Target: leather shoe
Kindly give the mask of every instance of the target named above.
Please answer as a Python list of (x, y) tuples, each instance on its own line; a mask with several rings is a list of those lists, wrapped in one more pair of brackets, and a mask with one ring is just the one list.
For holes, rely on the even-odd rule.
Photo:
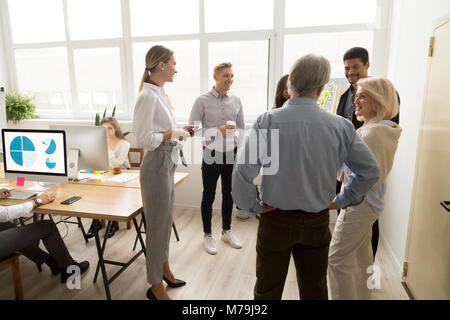
[(107, 236), (108, 239), (114, 236), (115, 232), (120, 229), (119, 228), (118, 222), (113, 222), (110, 227)]
[(148, 299), (151, 300), (158, 300), (156, 296), (153, 293), (151, 289), (151, 287), (147, 290), (147, 294), (146, 294)]
[[(80, 275), (87, 271), (87, 270), (89, 267), (89, 262), (87, 261), (78, 262), (74, 261), (71, 265), (75, 265), (79, 267), (80, 269)], [(62, 270), (61, 271), (61, 283), (66, 283), (68, 279), (72, 274), (73, 273), (68, 273), (67, 270), (70, 265)]]
[(163, 275), (163, 279), (167, 284), (170, 288), (177, 288), (186, 285), (186, 282), (182, 280), (178, 279), (177, 278), (175, 282), (171, 282), (164, 276)]
[[(95, 236), (94, 229), (94, 223), (92, 223), (90, 227), (86, 236), (89, 240), (89, 238), (93, 238)], [(101, 230), (103, 227), (99, 222), (100, 228), (97, 230)]]

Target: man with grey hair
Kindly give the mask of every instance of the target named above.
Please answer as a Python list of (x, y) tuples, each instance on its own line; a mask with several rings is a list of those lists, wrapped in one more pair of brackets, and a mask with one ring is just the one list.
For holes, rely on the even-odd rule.
[[(350, 122), (318, 107), (317, 101), (330, 76), (330, 62), (322, 56), (310, 54), (299, 58), (293, 65), (289, 76), (291, 97), (282, 108), (271, 110), (259, 116), (253, 126), (253, 130), (258, 133), (246, 137), (245, 145), (238, 153), (238, 163), (233, 170), (232, 193), (234, 202), (241, 208), (254, 214), (261, 213), (257, 242), (256, 283), (254, 291), (254, 299), (281, 299), (291, 254), (294, 258), (300, 295), (300, 299), (328, 299), (327, 288), (327, 270), (329, 245), (331, 237), (329, 227), (329, 210), (337, 207), (343, 208), (361, 203), (368, 190), (375, 184), (379, 177), (379, 167), (372, 153), (358, 135)], [(334, 201), (336, 174), (344, 163), (354, 171), (350, 182)], [(267, 174), (265, 155), (269, 154), (278, 143), (279, 155), (279, 172)], [(252, 138), (257, 139), (256, 143), (259, 147), (257, 162), (243, 161), (251, 145), (256, 145)], [(257, 201), (256, 192), (253, 181), (262, 167), (261, 204)], [(271, 138), (271, 131), (278, 131), (278, 142)]]

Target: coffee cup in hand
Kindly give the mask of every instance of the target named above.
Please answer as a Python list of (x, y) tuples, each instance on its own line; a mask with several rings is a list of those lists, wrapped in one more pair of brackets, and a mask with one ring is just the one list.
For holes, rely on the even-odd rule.
[(233, 121), (227, 121), (226, 126), (227, 129), (235, 129), (236, 125), (237, 124)]

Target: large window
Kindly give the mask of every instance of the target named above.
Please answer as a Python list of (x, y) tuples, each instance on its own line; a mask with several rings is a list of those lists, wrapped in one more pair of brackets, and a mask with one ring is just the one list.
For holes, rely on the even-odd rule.
[(187, 40), (185, 41), (157, 42), (158, 43), (137, 43), (133, 45), (133, 53), (134, 79), (136, 79), (134, 83), (134, 92), (137, 93), (145, 68), (145, 56), (148, 49), (157, 44), (163, 45), (171, 49), (174, 53), (176, 64), (177, 73), (174, 78), (174, 82), (165, 84), (165, 89), (174, 109), (174, 113), (177, 119), (184, 121), (189, 114), (195, 99), (200, 93), (200, 45), (198, 40)]
[(10, 86), (13, 90), (29, 93), (34, 96), (40, 118), (93, 119), (93, 113), (116, 107), (116, 116), (123, 120), (131, 120), (138, 89), (145, 67), (145, 54), (151, 46), (158, 44), (165, 45), (174, 51), (178, 70), (173, 83), (168, 83), (165, 88), (180, 123), (187, 120), (195, 98), (213, 87), (212, 69), (219, 62), (233, 62), (235, 78), (231, 91), (240, 97), (243, 103), (245, 119), (249, 123), (259, 115), (272, 107), (276, 85), (279, 79), (301, 55), (312, 52), (324, 55), (332, 63), (332, 81), (347, 85), (343, 72), (342, 57), (345, 51), (352, 46), (364, 46), (370, 51), (372, 66), (384, 71), (385, 58), (381, 54), (386, 51), (385, 21), (389, 13), (389, 0), (320, 0), (316, 1), (300, 0), (172, 0), (0, 0), (0, 15), (8, 62)]
[(254, 41), (216, 42), (211, 42), (208, 49), (209, 57), (208, 75), (210, 88), (214, 85), (213, 74), (213, 69), (215, 65), (224, 62), (231, 62), (233, 66), (234, 80), (232, 87), (230, 91), (240, 97), (245, 111), (245, 119), (254, 119), (266, 109), (267, 105), (268, 62), (269, 56), (268, 57), (269, 40), (257, 40)]

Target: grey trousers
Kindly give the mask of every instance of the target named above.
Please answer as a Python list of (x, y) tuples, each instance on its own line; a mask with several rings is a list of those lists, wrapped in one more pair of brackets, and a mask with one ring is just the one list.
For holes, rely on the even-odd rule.
[(174, 193), (174, 176), (176, 165), (172, 160), (171, 153), (177, 142), (163, 142), (156, 150), (147, 152), (140, 167), (140, 182), (143, 207), (146, 220), (146, 252), (147, 280), (150, 285), (157, 284), (162, 282), (164, 261), (168, 261), (169, 255), (169, 245), (173, 221)]
[[(5, 257), (17, 251), (18, 251), (34, 262), (39, 265), (47, 261), (50, 256), (54, 259), (58, 267), (62, 269), (70, 265), (74, 261), (70, 255), (66, 247), (54, 222), (49, 219), (44, 221), (40, 221), (20, 227), (16, 227), (13, 223), (8, 222), (4, 223), (0, 223), (0, 258)], [(41, 238), (48, 252), (48, 253), (39, 248), (39, 242)]]

